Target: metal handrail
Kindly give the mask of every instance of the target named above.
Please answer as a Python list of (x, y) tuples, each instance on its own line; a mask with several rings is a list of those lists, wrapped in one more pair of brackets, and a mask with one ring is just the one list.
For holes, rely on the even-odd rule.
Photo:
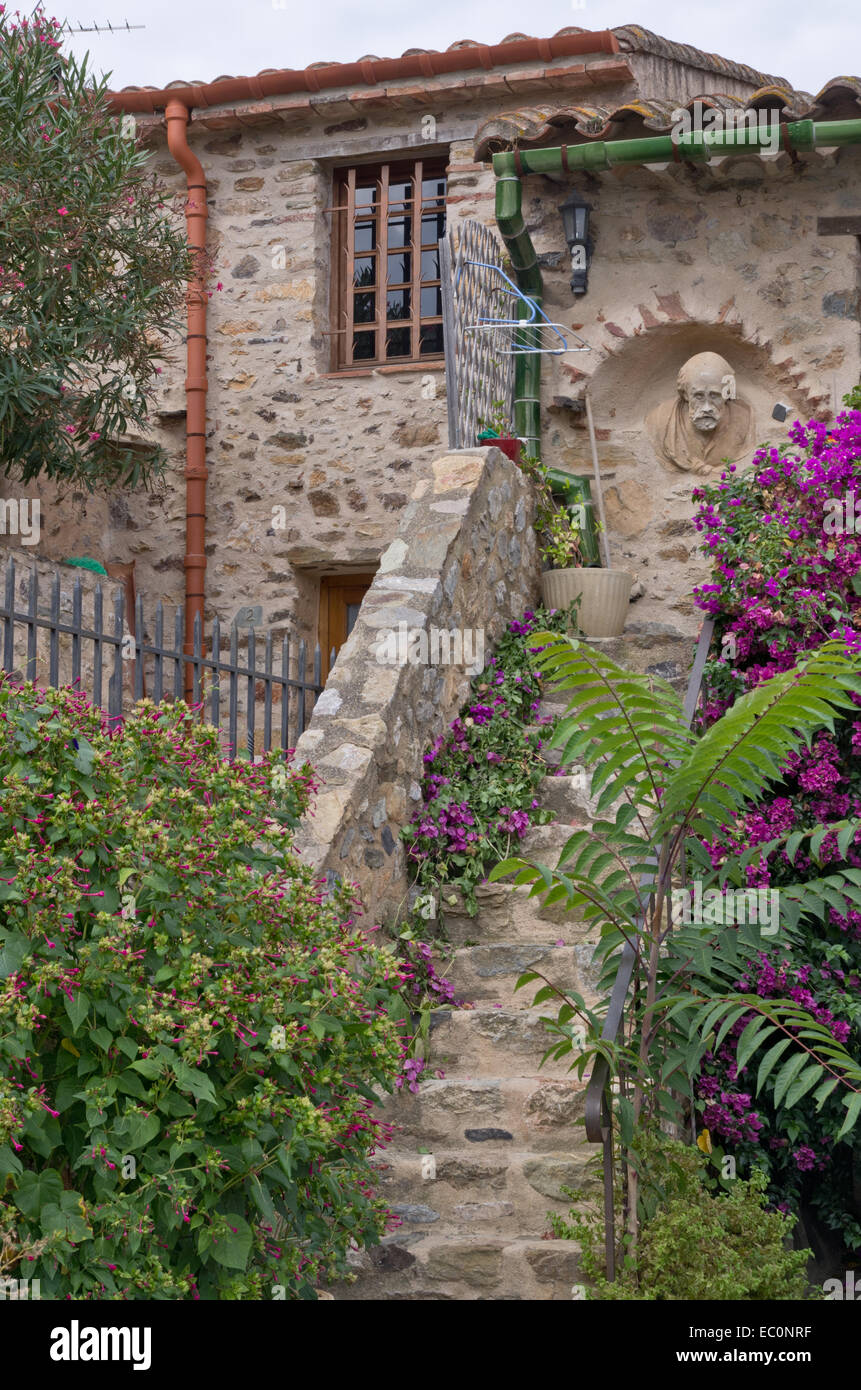
[[(612, 1117), (608, 1094), (610, 1071), (606, 1057), (598, 1057), (593, 1067), (585, 1096), (585, 1127), (588, 1142), (603, 1144), (603, 1171), (606, 1263), (608, 1280), (615, 1278), (615, 1222)], [(623, 948), (601, 1035), (601, 1042), (615, 1042), (621, 1026), (636, 957), (634, 947), (627, 941)], [(691, 726), (701, 690), (703, 674), (714, 631), (714, 618), (708, 618), (702, 623), (683, 707), (685, 727)], [(655, 883), (655, 872), (648, 871), (641, 876), (640, 889)], [(650, 860), (657, 871), (657, 854), (654, 849)], [(640, 915), (637, 928), (645, 926), (645, 915)]]

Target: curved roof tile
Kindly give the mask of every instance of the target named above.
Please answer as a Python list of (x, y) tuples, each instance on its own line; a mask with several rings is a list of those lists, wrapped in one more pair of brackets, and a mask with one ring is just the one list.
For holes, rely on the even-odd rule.
[[(692, 46), (665, 39), (638, 25), (627, 25), (611, 30), (623, 52), (645, 52), (709, 71), (713, 71), (755, 85), (774, 83), (788, 87), (786, 80), (762, 73), (744, 64), (737, 63), (714, 54), (706, 53)], [(410, 47), (400, 57), (419, 56), (481, 48), (486, 46), (468, 37), (456, 41), (443, 50)], [(124, 93), (164, 90), (174, 87), (204, 86), (208, 84), (176, 79), (158, 88), (151, 84), (131, 85), (121, 88)], [(554, 33), (551, 38), (593, 32), (579, 26), (566, 26)], [(535, 38), (534, 36), (516, 32), (504, 37), (499, 43), (506, 44)], [(307, 65), (305, 71), (342, 66), (330, 61), (317, 61)], [(359, 62), (371, 60), (381, 62), (391, 61), (366, 54)], [(253, 75), (258, 77), (281, 69), (267, 68)], [(214, 80), (238, 80), (233, 77)]]
[(622, 51), (644, 52), (721, 74), (747, 83), (789, 85), (786, 79), (763, 73), (747, 65), (723, 58), (719, 55), (702, 51), (692, 46), (666, 39), (638, 25), (627, 25), (612, 29)]
[(476, 160), (485, 160), (497, 151), (517, 147), (527, 149), (560, 143), (560, 130), (567, 127), (572, 134), (568, 144), (613, 138), (621, 124), (636, 134), (638, 126), (642, 134), (668, 133), (675, 123), (674, 113), (682, 107), (692, 111), (697, 102), (708, 108), (733, 109), (779, 109), (781, 122), (809, 119), (837, 118), (838, 111), (853, 115), (855, 106), (861, 107), (861, 77), (839, 77), (830, 80), (815, 97), (808, 93), (794, 90), (783, 82), (774, 81), (741, 98), (723, 93), (705, 93), (681, 103), (659, 98), (631, 100), (612, 107), (571, 104), (518, 109), (495, 116), (482, 123), (476, 134), (475, 153)]

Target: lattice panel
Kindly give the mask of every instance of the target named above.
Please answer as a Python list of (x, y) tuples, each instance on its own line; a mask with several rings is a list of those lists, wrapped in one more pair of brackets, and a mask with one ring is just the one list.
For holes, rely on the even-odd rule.
[(504, 318), (512, 312), (512, 297), (492, 281), (496, 278), (480, 266), (465, 263), (479, 261), (502, 268), (502, 248), (490, 228), (474, 221), (464, 221), (440, 240), (449, 448), (468, 448), (476, 446), (478, 434), (494, 413), (494, 402), (500, 402), (513, 433), (514, 356), (500, 351), (497, 335), (467, 331), (482, 320)]

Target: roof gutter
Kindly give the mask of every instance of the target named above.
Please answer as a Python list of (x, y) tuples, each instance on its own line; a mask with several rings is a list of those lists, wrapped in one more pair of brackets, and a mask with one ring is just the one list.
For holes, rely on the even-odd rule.
[[(496, 219), (511, 260), (517, 285), (540, 305), (544, 288), (535, 250), (522, 215), (522, 177), (528, 173), (545, 174), (582, 171), (595, 172), (620, 166), (677, 163), (707, 164), (712, 156), (772, 153), (779, 148), (791, 153), (825, 147), (844, 147), (861, 143), (861, 119), (816, 122), (804, 120), (767, 128), (694, 131), (677, 137), (659, 136), (630, 140), (595, 142), (525, 151), (507, 151), (494, 154), (492, 162), (496, 180)], [(515, 433), (527, 441), (527, 452), (540, 458), (540, 399), (541, 355), (537, 352), (519, 355), (516, 359), (514, 417)], [(525, 342), (530, 330), (523, 330)]]
[[(203, 255), (205, 251), (207, 218), (206, 179), (201, 163), (188, 145), (187, 130), (189, 110), (182, 101), (172, 97), (166, 108), (167, 142), (170, 153), (185, 172), (187, 181), (186, 222), (188, 245), (195, 254), (196, 269), (187, 291), (186, 454), (185, 476), (186, 490), (185, 620), (183, 653), (190, 658), (195, 652), (195, 628), (199, 631), (199, 653), (204, 654), (203, 631), (205, 596), (205, 575), (206, 485), (208, 474), (206, 463), (206, 419), (207, 293), (204, 281)], [(185, 661), (184, 692), (186, 701), (192, 703), (194, 689), (194, 673), (191, 661)]]
[(561, 57), (599, 53), (620, 54), (620, 44), (611, 30), (562, 33), (550, 38), (518, 38), (495, 45), (470, 44), (440, 52), (413, 52), (396, 59), (366, 58), (353, 63), (312, 65), (303, 69), (274, 70), (251, 77), (225, 77), (208, 84), (177, 84), (164, 89), (134, 88), (108, 93), (110, 103), (116, 112), (154, 114), (176, 99), (188, 107), (205, 108), (296, 93), (318, 93), (327, 89), (356, 86), (373, 86), (410, 78), (431, 78), (480, 69), (487, 70), (535, 61), (549, 62)]

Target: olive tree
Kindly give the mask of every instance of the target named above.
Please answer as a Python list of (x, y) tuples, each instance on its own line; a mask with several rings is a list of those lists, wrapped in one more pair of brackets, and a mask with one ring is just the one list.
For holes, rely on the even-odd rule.
[(195, 268), (180, 221), (171, 211), (135, 135), (133, 118), (116, 116), (109, 105), (107, 77), (95, 78), (83, 61), (61, 51), (61, 25), (37, 9), (29, 19), (0, 15), (0, 463), (5, 474), (26, 482), (42, 476), (92, 489), (100, 485), (143, 483), (161, 469), (164, 455), (158, 445), (130, 447), (121, 437), (144, 434), (156, 379), (170, 336), (181, 321), (187, 281)]

